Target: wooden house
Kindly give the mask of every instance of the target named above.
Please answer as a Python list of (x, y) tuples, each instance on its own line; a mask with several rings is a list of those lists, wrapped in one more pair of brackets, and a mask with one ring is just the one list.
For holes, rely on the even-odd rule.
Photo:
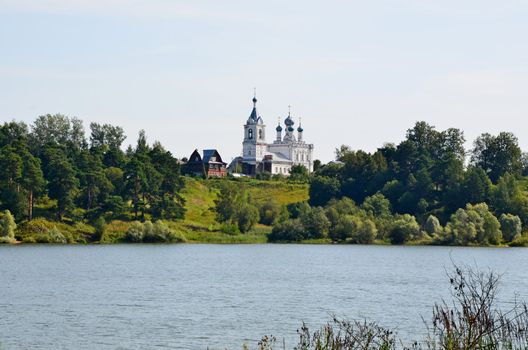
[(203, 158), (197, 149), (191, 154), (191, 155), (187, 163), (186, 168), (186, 173), (197, 176), (203, 176), (207, 178), (212, 177), (225, 177), (227, 174), (227, 163), (223, 162), (223, 161), (219, 153), (216, 149), (203, 150)]

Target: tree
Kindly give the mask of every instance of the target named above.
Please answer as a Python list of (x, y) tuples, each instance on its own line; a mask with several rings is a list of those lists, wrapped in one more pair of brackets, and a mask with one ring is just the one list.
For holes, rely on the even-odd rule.
[(490, 211), (486, 203), (481, 203), (476, 205), (468, 204), (465, 209), (459, 209), (451, 218), (446, 228), (446, 237), (447, 242), (451, 242), (459, 245), (466, 245), (474, 243), (485, 244), (499, 244), (502, 237), (500, 229), (500, 224), (496, 217)]
[(270, 199), (260, 206), (259, 210), (260, 222), (262, 224), (272, 226), (278, 222), (283, 221), (288, 218), (288, 212), (285, 207), (280, 205), (274, 200)]
[(315, 176), (310, 183), (309, 196), (310, 194), (310, 205), (316, 206), (325, 205), (330, 199), (338, 197), (340, 192), (340, 184), (338, 180), (334, 178), (319, 176)]
[(273, 227), (272, 232), (268, 236), (268, 240), (271, 242), (277, 242), (281, 241), (290, 242), (297, 242), (302, 241), (305, 237), (305, 231), (300, 220), (298, 219), (291, 220), (287, 220), (283, 222), (279, 223)]
[(110, 125), (111, 124), (105, 124), (91, 123), (90, 126), (91, 131), (90, 140), (90, 144), (92, 148), (119, 149), (126, 138), (123, 128)]
[(300, 218), (305, 231), (305, 237), (310, 239), (311, 238), (323, 238), (328, 235), (328, 231), (330, 227), (330, 223), (327, 217), (326, 217), (324, 209), (320, 207), (313, 207), (305, 213)]
[(48, 190), (50, 198), (57, 200), (57, 217), (59, 221), (62, 221), (63, 215), (73, 207), (75, 198), (78, 192), (79, 182), (76, 177), (76, 173), (72, 165), (61, 151), (58, 150), (52, 154), (48, 167)]
[(21, 185), (27, 194), (27, 217), (30, 222), (33, 218), (34, 201), (36, 196), (44, 192), (46, 183), (42, 172), (40, 159), (34, 157), (28, 151), (23, 153), (23, 164)]
[(74, 152), (86, 147), (85, 133), (82, 121), (76, 118), (70, 118), (61, 114), (54, 114), (56, 115), (46, 114), (38, 117), (31, 127), (31, 132), (29, 136), (31, 149), (35, 154), (39, 154), (43, 150), (45, 145), (51, 144), (68, 147), (68, 151)]
[(414, 239), (415, 239), (419, 236), (420, 228), (414, 216), (407, 214), (405, 214), (400, 216), (394, 221), (391, 229), (389, 234), (392, 244), (402, 244)]
[(500, 225), (504, 240), (507, 242), (511, 242), (520, 236), (522, 232), (522, 223), (519, 217), (511, 214), (502, 214), (500, 217)]
[(382, 193), (377, 193), (373, 195), (368, 197), (367, 197), (361, 206), (361, 208), (367, 212), (370, 215), (374, 217), (387, 217), (391, 215), (391, 206), (390, 202)]
[(524, 224), (528, 223), (528, 198), (523, 193), (518, 182), (515, 177), (507, 173), (500, 178), (496, 186), (491, 190), (491, 206), (497, 214), (506, 214), (510, 213), (519, 216)]
[(300, 182), (304, 183), (309, 181), (309, 173), (307, 168), (303, 165), (293, 165), (290, 170), (290, 175), (288, 179), (291, 181)]
[(249, 203), (244, 204), (239, 210), (237, 214), (237, 224), (240, 232), (245, 233), (252, 229), (259, 220), (259, 212), (257, 207)]
[(483, 134), (474, 142), (474, 146), (472, 152), (471, 163), (476, 166), (481, 167), (489, 176), (494, 183), (502, 176), (507, 173), (518, 175), (522, 173), (522, 153), (518, 143), (518, 139), (512, 133), (502, 132), (498, 136), (493, 136), (487, 133)]

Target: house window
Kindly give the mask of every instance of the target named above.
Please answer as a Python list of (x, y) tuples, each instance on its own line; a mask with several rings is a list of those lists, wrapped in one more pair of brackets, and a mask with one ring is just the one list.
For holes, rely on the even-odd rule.
[(248, 139), (253, 139), (253, 131), (254, 130), (250, 129), (248, 131)]

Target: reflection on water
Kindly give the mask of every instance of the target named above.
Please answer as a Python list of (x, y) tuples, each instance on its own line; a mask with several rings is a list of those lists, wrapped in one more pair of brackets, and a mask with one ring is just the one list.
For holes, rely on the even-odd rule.
[(302, 321), (317, 328), (334, 314), (349, 318), (366, 318), (395, 329), (405, 339), (420, 338), (425, 330), (420, 317), (429, 318), (434, 301), (450, 296), (444, 269), (450, 269), (451, 261), (491, 268), (503, 274), (500, 301), (506, 308), (515, 298), (528, 299), (528, 282), (526, 268), (528, 264), (528, 250), (524, 249), (303, 245), (126, 245), (104, 246), (0, 246), (0, 348), (7, 349), (120, 349), (167, 348), (190, 349), (223, 348), (240, 349), (244, 342), (254, 345), (262, 335), (272, 334), (285, 339), (287, 347), (294, 347), (297, 330)]

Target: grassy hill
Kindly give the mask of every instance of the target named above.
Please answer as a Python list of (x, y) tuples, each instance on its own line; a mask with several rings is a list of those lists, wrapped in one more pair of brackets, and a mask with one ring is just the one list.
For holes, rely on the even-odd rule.
[[(246, 189), (256, 203), (261, 204), (271, 199), (283, 205), (308, 199), (308, 185), (300, 184), (293, 184), (283, 181), (262, 181), (251, 179), (242, 179), (234, 180), (220, 179), (206, 180), (190, 178), (185, 178), (185, 186), (181, 194), (185, 199), (186, 216), (184, 220), (164, 222), (172, 229), (183, 234), (188, 242), (200, 243), (261, 243), (266, 242), (266, 236), (272, 229), (268, 226), (258, 224), (251, 232), (244, 234), (229, 234), (222, 231), (222, 226), (216, 222), (214, 209), (221, 182), (226, 181), (236, 181), (237, 185)], [(46, 232), (55, 227), (64, 235), (68, 243), (85, 243), (94, 241), (95, 229), (89, 225), (66, 220), (62, 222), (55, 222), (39, 218), (29, 222), (20, 223), (16, 234), (18, 239), (24, 242), (47, 242)], [(111, 220), (107, 225), (105, 234), (100, 242), (107, 243), (114, 243), (123, 241), (126, 232), (132, 223), (132, 220)], [(52, 210), (49, 203), (45, 207), (39, 208), (35, 211), (43, 214)]]

